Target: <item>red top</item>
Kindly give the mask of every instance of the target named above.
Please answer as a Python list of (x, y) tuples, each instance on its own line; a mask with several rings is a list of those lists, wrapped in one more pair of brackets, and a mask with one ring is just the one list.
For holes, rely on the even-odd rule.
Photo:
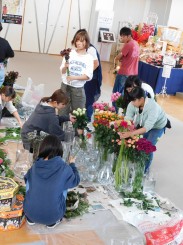
[(118, 72), (118, 74), (123, 75), (128, 75), (126, 76), (132, 75), (136, 75), (138, 74), (138, 70), (139, 52), (139, 47), (138, 43), (134, 40), (133, 39), (126, 43), (122, 49), (122, 57), (120, 61), (121, 63), (120, 68)]

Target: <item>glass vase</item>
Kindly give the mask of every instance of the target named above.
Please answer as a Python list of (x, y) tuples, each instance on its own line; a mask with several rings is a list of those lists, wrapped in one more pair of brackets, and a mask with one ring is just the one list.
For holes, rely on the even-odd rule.
[(104, 158), (101, 166), (100, 164), (100, 169), (98, 173), (98, 182), (103, 185), (111, 185), (113, 183), (114, 179), (112, 170), (114, 158), (114, 154), (109, 154), (109, 152), (107, 152), (108, 154), (107, 153), (105, 160)]
[(16, 157), (16, 161), (14, 165), (14, 170), (15, 176), (21, 179), (23, 179), (25, 174), (26, 174), (30, 167), (31, 167), (32, 163), (30, 158), (30, 154), (28, 150), (22, 149), (18, 151), (17, 152)]
[(137, 162), (134, 166), (135, 166), (135, 175), (133, 183), (133, 192), (142, 192), (143, 186), (144, 173), (145, 165), (146, 164)]
[(135, 178), (135, 164), (127, 160), (125, 161), (123, 160), (120, 167), (116, 167), (115, 174), (115, 186), (117, 191), (120, 192), (132, 192), (133, 190), (133, 182)]

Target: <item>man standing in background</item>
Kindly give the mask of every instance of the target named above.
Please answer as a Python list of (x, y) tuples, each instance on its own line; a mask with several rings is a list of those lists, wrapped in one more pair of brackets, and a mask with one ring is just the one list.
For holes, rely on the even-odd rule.
[[(0, 87), (1, 87), (4, 81), (5, 75), (5, 63), (8, 58), (13, 57), (14, 57), (14, 52), (11, 47), (7, 40), (4, 40), (6, 39), (0, 37)], [(2, 25), (0, 22), (0, 32), (1, 32), (3, 28), (2, 29)]]
[[(122, 49), (119, 53), (115, 58), (115, 61), (119, 61), (120, 63), (120, 68), (116, 76), (115, 82), (113, 88), (113, 93), (118, 92), (122, 93), (123, 95), (124, 85), (126, 80), (129, 75), (138, 75), (138, 71), (139, 51), (139, 47), (138, 43), (134, 40), (133, 41), (131, 29), (127, 27), (123, 27), (120, 31), (121, 42), (125, 44), (124, 45)], [(115, 107), (115, 102), (114, 105)]]

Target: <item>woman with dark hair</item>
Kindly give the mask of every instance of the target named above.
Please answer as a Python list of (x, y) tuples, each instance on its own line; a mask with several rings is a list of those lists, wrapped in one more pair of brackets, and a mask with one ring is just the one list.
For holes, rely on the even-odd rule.
[(5, 108), (15, 117), (17, 121), (20, 126), (21, 128), (22, 126), (22, 122), (17, 111), (17, 110), (13, 104), (12, 101), (16, 96), (16, 93), (14, 89), (10, 86), (5, 86), (1, 88), (0, 89), (0, 120), (2, 117), (2, 112), (3, 108)]
[[(134, 122), (136, 128), (134, 131), (128, 132), (123, 132), (121, 137), (126, 138), (134, 136), (132, 135), (137, 135), (141, 134), (154, 145), (156, 145), (158, 138), (160, 138), (165, 131), (165, 127), (167, 126), (168, 121), (167, 117), (165, 113), (155, 100), (146, 96), (145, 92), (142, 88), (138, 87), (135, 87), (130, 93), (131, 101), (128, 106), (127, 109), (125, 119), (130, 120)], [(151, 153), (149, 161), (146, 164), (145, 168), (145, 172), (147, 172), (149, 168), (153, 158), (153, 154)]]
[[(93, 59), (91, 55), (87, 53), (87, 50), (90, 44), (90, 40), (88, 34), (84, 31), (80, 31), (75, 37), (73, 41), (73, 43), (76, 49), (71, 50), (70, 54), (69, 55), (69, 59), (66, 63), (66, 60), (64, 56), (60, 69), (62, 77), (62, 82), (61, 87), (65, 93), (66, 93), (69, 98), (69, 102), (62, 114), (68, 114), (69, 112), (74, 110), (78, 108), (85, 108), (86, 98), (84, 88), (84, 84), (88, 81), (92, 79), (93, 73)], [(68, 71), (69, 69), (69, 73), (68, 75)]]
[[(14, 57), (14, 52), (11, 47), (7, 40), (4, 40), (6, 39), (0, 37), (0, 87), (1, 87), (4, 81), (5, 75), (5, 63), (8, 58), (13, 57)], [(3, 28), (1, 22), (0, 25), (0, 32), (1, 32)]]
[(24, 211), (27, 218), (27, 222), (29, 225), (33, 225), (37, 223), (43, 224), (47, 226), (47, 228), (53, 228), (60, 223), (65, 213), (66, 209), (66, 203), (67, 189), (76, 187), (79, 184), (80, 180), (79, 174), (74, 162), (75, 158), (71, 157), (68, 164), (64, 162), (62, 158), (63, 152), (62, 146), (60, 140), (56, 136), (52, 135), (47, 135), (44, 139), (40, 145), (38, 158), (33, 165), (28, 171), (24, 178), (26, 185), (26, 193), (24, 203)]
[[(91, 80), (86, 82), (84, 86), (86, 98), (86, 105), (88, 121), (91, 121), (91, 119), (93, 112), (93, 103), (98, 100), (101, 94), (102, 76), (102, 70), (99, 53), (98, 52), (96, 48), (90, 43), (90, 44), (87, 50), (87, 53), (91, 54), (91, 55), (93, 58), (93, 66), (94, 64), (93, 71), (93, 76)], [(81, 29), (76, 32), (72, 41), (71, 42), (72, 45), (74, 45), (74, 40), (77, 34), (81, 32), (85, 32), (87, 33), (86, 29)]]
[(64, 140), (64, 136), (65, 136), (64, 132), (61, 128), (60, 126), (62, 122), (68, 121), (75, 122), (75, 117), (71, 115), (67, 116), (60, 116), (56, 115), (56, 110), (59, 109), (57, 110), (64, 108), (68, 102), (68, 98), (64, 92), (61, 89), (57, 89), (50, 97), (46, 97), (42, 98), (40, 102), (36, 107), (34, 111), (29, 118), (24, 124), (21, 131), (21, 135), (23, 143), (25, 149), (30, 150), (31, 150), (31, 147), (29, 139), (27, 134), (36, 130), (38, 135), (41, 131), (51, 134), (56, 135), (60, 140)]
[(149, 98), (153, 98), (155, 97), (154, 92), (151, 86), (146, 83), (144, 83), (140, 80), (138, 76), (132, 75), (133, 76), (129, 76), (126, 80), (124, 87), (123, 105), (123, 109), (127, 110), (126, 109), (128, 105), (131, 101), (130, 93), (135, 87), (139, 87), (143, 88), (145, 92), (147, 97)]

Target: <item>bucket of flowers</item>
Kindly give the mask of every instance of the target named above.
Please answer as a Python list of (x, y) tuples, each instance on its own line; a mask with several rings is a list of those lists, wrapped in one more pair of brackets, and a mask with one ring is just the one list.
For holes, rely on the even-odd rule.
[[(141, 192), (142, 190), (142, 184), (144, 173), (145, 166), (145, 162), (149, 159), (149, 154), (157, 150), (156, 149), (156, 148), (151, 142), (139, 135), (124, 139), (121, 137), (121, 133), (125, 131), (130, 131), (134, 129), (134, 125), (129, 121), (122, 120), (120, 124), (117, 125), (119, 126), (115, 126), (115, 130), (118, 132), (119, 138), (118, 140), (117, 138), (118, 143), (120, 146), (120, 148), (115, 168), (115, 185), (117, 190), (125, 192), (128, 191), (137, 192)], [(129, 168), (133, 168), (134, 172), (133, 174), (133, 178), (132, 179), (132, 174)], [(131, 184), (130, 189), (129, 187), (125, 187), (130, 184)], [(128, 182), (131, 181), (131, 183)], [(131, 178), (130, 180), (128, 179)]]

